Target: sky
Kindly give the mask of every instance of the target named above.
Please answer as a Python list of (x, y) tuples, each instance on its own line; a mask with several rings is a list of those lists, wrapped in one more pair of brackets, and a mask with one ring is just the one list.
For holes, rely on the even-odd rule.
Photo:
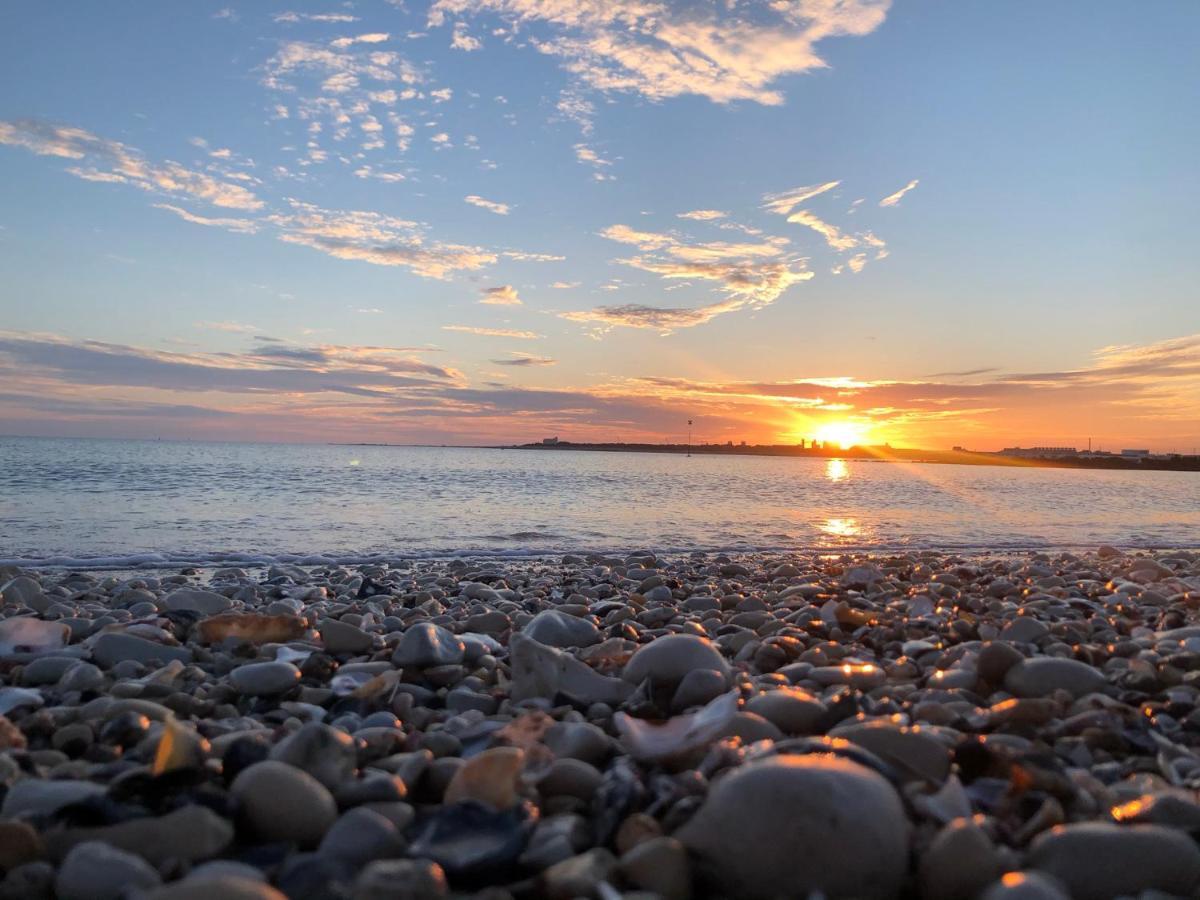
[(109, 3), (9, 2), (0, 17), (0, 433), (193, 439), (490, 444), (543, 439), (685, 441), (690, 418), (696, 442), (792, 443), (813, 438), (924, 447), (1086, 446), (1188, 451), (1200, 445), (1199, 165), (1200, 4), (1191, 0), (1001, 3), (990, 0), (628, 0), (367, 0), (321, 3), (115, 1)]

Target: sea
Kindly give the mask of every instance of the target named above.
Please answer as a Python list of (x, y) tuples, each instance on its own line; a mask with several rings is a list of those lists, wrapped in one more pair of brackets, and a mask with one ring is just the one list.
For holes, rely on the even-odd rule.
[(1200, 546), (1200, 473), (987, 467), (847, 460), (508, 449), (23, 438), (0, 438), (0, 565), (107, 569), (234, 565), (357, 563), (450, 557), (524, 557), (574, 552), (811, 551), (832, 552), (909, 550), (1004, 551), (1094, 548), (1102, 544), (1155, 549)]

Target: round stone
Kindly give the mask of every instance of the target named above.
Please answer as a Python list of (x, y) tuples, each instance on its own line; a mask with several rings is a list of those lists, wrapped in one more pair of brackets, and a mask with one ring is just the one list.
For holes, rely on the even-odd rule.
[(1018, 697), (1039, 697), (1048, 695), (1057, 690), (1065, 690), (1074, 696), (1079, 697), (1099, 691), (1106, 685), (1107, 681), (1103, 673), (1078, 660), (1053, 657), (1040, 657), (1023, 660), (1010, 668), (1005, 675), (1003, 683), (1005, 689)]
[(275, 760), (269, 760), (252, 765), (240, 773), (231, 786), (231, 794), (239, 802), (242, 814), (251, 831), (264, 841), (290, 841), (309, 847), (317, 845), (337, 818), (336, 804), (330, 792), (316, 779), (297, 768)]
[(157, 871), (141, 858), (97, 841), (88, 841), (74, 846), (64, 859), (55, 881), (56, 893), (61, 900), (118, 900), (129, 891), (153, 888), (162, 882)]
[(661, 637), (639, 648), (626, 665), (621, 676), (627, 681), (638, 685), (649, 678), (652, 683), (676, 686), (692, 669), (703, 669), (716, 670), (728, 679), (730, 670), (728, 664), (714, 645), (708, 639), (695, 635), (678, 634)]
[(700, 876), (725, 895), (772, 900), (780, 895), (783, 884), (790, 895), (805, 896), (817, 892), (836, 897), (852, 896), (872, 900), (898, 897), (908, 868), (909, 824), (897, 792), (881, 775), (855, 763), (829, 755), (776, 757), (738, 769), (716, 781), (698, 813), (675, 834), (697, 859)]
[(269, 661), (244, 665), (233, 670), (229, 676), (231, 685), (242, 694), (257, 696), (281, 694), (294, 687), (301, 678), (300, 670), (290, 662)]
[(773, 724), (786, 734), (807, 735), (818, 733), (826, 712), (825, 706), (814, 695), (797, 688), (784, 688), (763, 693), (752, 698), (746, 705), (747, 710), (760, 716)]
[(1186, 832), (1154, 824), (1126, 826), (1102, 823), (1083, 823), (1057, 827), (1034, 840), (1029, 852), (1029, 866), (1061, 880), (1074, 900), (1102, 900), (1123, 895), (1136, 896), (1149, 891), (1157, 891), (1172, 895), (1195, 897), (1200, 889), (1200, 849)]
[(556, 610), (550, 609), (539, 613), (521, 630), (524, 634), (543, 644), (556, 647), (565, 648), (589, 646), (600, 641), (600, 632), (593, 623), (585, 619)]
[(331, 790), (351, 778), (357, 768), (357, 753), (353, 739), (344, 732), (319, 722), (309, 722), (271, 748), (270, 758), (288, 764), (309, 774)]

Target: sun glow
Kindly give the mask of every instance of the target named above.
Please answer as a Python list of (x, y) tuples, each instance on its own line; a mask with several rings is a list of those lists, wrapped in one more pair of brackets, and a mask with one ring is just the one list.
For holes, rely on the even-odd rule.
[(864, 444), (869, 436), (869, 427), (862, 423), (844, 420), (826, 422), (818, 427), (814, 438), (823, 445), (834, 445), (843, 449)]

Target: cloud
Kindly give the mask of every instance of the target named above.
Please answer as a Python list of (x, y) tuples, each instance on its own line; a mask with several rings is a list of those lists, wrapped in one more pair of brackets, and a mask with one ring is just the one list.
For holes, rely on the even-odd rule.
[(836, 180), (820, 184), (800, 187), (777, 193), (770, 193), (763, 196), (764, 209), (780, 215), (788, 215), (798, 206), (808, 200), (834, 189), (842, 183)]
[(693, 93), (717, 103), (747, 100), (767, 105), (781, 105), (784, 95), (772, 85), (785, 76), (825, 67), (815, 45), (827, 37), (866, 35), (883, 23), (891, 0), (806, 0), (794, 3), (746, 4), (677, 4), (640, 0), (618, 3), (548, 3), (543, 0), (437, 0), (429, 11), (429, 24), (437, 28), (449, 18), (460, 21), (471, 15), (494, 14), (510, 22), (510, 27), (537, 26), (529, 41), (539, 52), (557, 58), (582, 86), (604, 92), (630, 92), (656, 101)]
[(879, 201), (879, 207), (890, 207), (898, 205), (902, 198), (909, 192), (916, 188), (919, 183), (919, 179), (913, 179), (904, 187)]
[(237, 218), (207, 217), (197, 215), (179, 207), (163, 203), (155, 203), (154, 207), (172, 212), (182, 219), (193, 224), (224, 228), (234, 232), (247, 234), (256, 232), (260, 224), (254, 220)]
[(547, 357), (532, 356), (525, 354), (517, 353), (513, 353), (512, 358), (502, 359), (494, 359), (490, 360), (493, 364), (515, 367), (541, 367), (556, 365), (558, 360)]
[(195, 323), (196, 327), (230, 333), (245, 334), (252, 334), (259, 330), (257, 326), (231, 321), (203, 321)]
[(20, 147), (40, 155), (80, 161), (87, 165), (67, 169), (71, 173), (86, 180), (129, 184), (150, 192), (190, 196), (219, 207), (251, 211), (261, 209), (265, 203), (246, 188), (185, 167), (175, 162), (151, 163), (137, 150), (117, 141), (106, 139), (80, 128), (31, 119), (0, 121), (0, 144)]
[(348, 14), (339, 13), (307, 14), (288, 11), (273, 16), (275, 22), (291, 24), (302, 22), (327, 23), (350, 23), (359, 21), (359, 17)]
[(677, 218), (699, 221), (709, 221), (721, 219), (726, 217), (727, 213), (718, 210), (706, 209), (700, 209), (677, 214)]
[(482, 42), (476, 38), (466, 33), (465, 29), (460, 26), (455, 28), (453, 32), (450, 47), (459, 50), (466, 52), (476, 51), (482, 49)]
[(309, 247), (337, 258), (367, 262), (376, 265), (405, 267), (424, 278), (445, 279), (456, 271), (475, 271), (497, 261), (497, 253), (476, 246), (428, 241), (419, 223), (369, 211), (324, 209), (311, 204), (292, 200), (289, 211), (271, 215), (266, 219), (278, 229), (280, 240)]
[(487, 200), (477, 195), (469, 195), (464, 198), (465, 202), (474, 206), (481, 208), (498, 215), (508, 215), (511, 207), (507, 204)]
[(306, 346), (267, 344), (243, 353), (177, 353), (151, 350), (100, 341), (76, 341), (61, 336), (0, 331), (0, 358), (24, 372), (24, 377), (37, 376), (92, 388), (121, 386), (178, 392), (252, 394), (334, 394), (385, 397), (391, 392), (458, 382), (461, 373), (429, 364), (384, 347)]
[(804, 260), (787, 255), (787, 238), (773, 237), (758, 242), (690, 241), (674, 234), (643, 231), (618, 223), (603, 230), (600, 236), (639, 248), (639, 255), (617, 260), (621, 264), (658, 275), (667, 280), (696, 280), (713, 282), (728, 299), (694, 308), (673, 307), (665, 308), (641, 304), (604, 305), (591, 310), (562, 313), (562, 317), (572, 321), (597, 324), (606, 327), (619, 326), (656, 329), (665, 332), (703, 324), (720, 315), (746, 308), (759, 308), (771, 304), (790, 287), (813, 277)]
[[(587, 385), (538, 390), (470, 386), (455, 368), (425, 364), (413, 354), (430, 348), (298, 344), (255, 336), (254, 345), (234, 353), (179, 353), (43, 334), (0, 331), (0, 421), (5, 432), (367, 441), (509, 442), (558, 433), (572, 440), (675, 440), (679, 435), (680, 409), (686, 409), (704, 439), (788, 443), (813, 435), (822, 422), (851, 420), (869, 427), (878, 438), (909, 446), (992, 445), (1085, 442), (1089, 433), (1106, 447), (1137, 446), (1176, 449), (1200, 444), (1200, 334), (1146, 344), (1100, 348), (1090, 364), (1073, 368), (952, 383), (938, 380), (873, 380), (844, 376), (772, 381), (710, 380), (660, 375), (600, 380)], [(544, 365), (544, 357), (512, 352), (491, 362), (511, 368)], [(503, 330), (449, 325), (450, 330), (508, 337)]]
[(514, 330), (460, 325), (443, 325), (442, 330), (485, 336), (500, 337), (518, 339), (540, 339), (545, 336), (529, 331)]
[(555, 281), (550, 284), (551, 289), (572, 289), (580, 286), (582, 282), (574, 281)]
[(385, 42), (390, 39), (390, 33), (379, 32), (377, 33), (368, 33), (350, 37), (344, 37), (336, 39), (330, 42), (330, 46), (341, 49), (357, 44), (376, 44)]
[(516, 288), (510, 285), (498, 286), (485, 288), (482, 292), (483, 296), (479, 303), (489, 305), (523, 305)]

